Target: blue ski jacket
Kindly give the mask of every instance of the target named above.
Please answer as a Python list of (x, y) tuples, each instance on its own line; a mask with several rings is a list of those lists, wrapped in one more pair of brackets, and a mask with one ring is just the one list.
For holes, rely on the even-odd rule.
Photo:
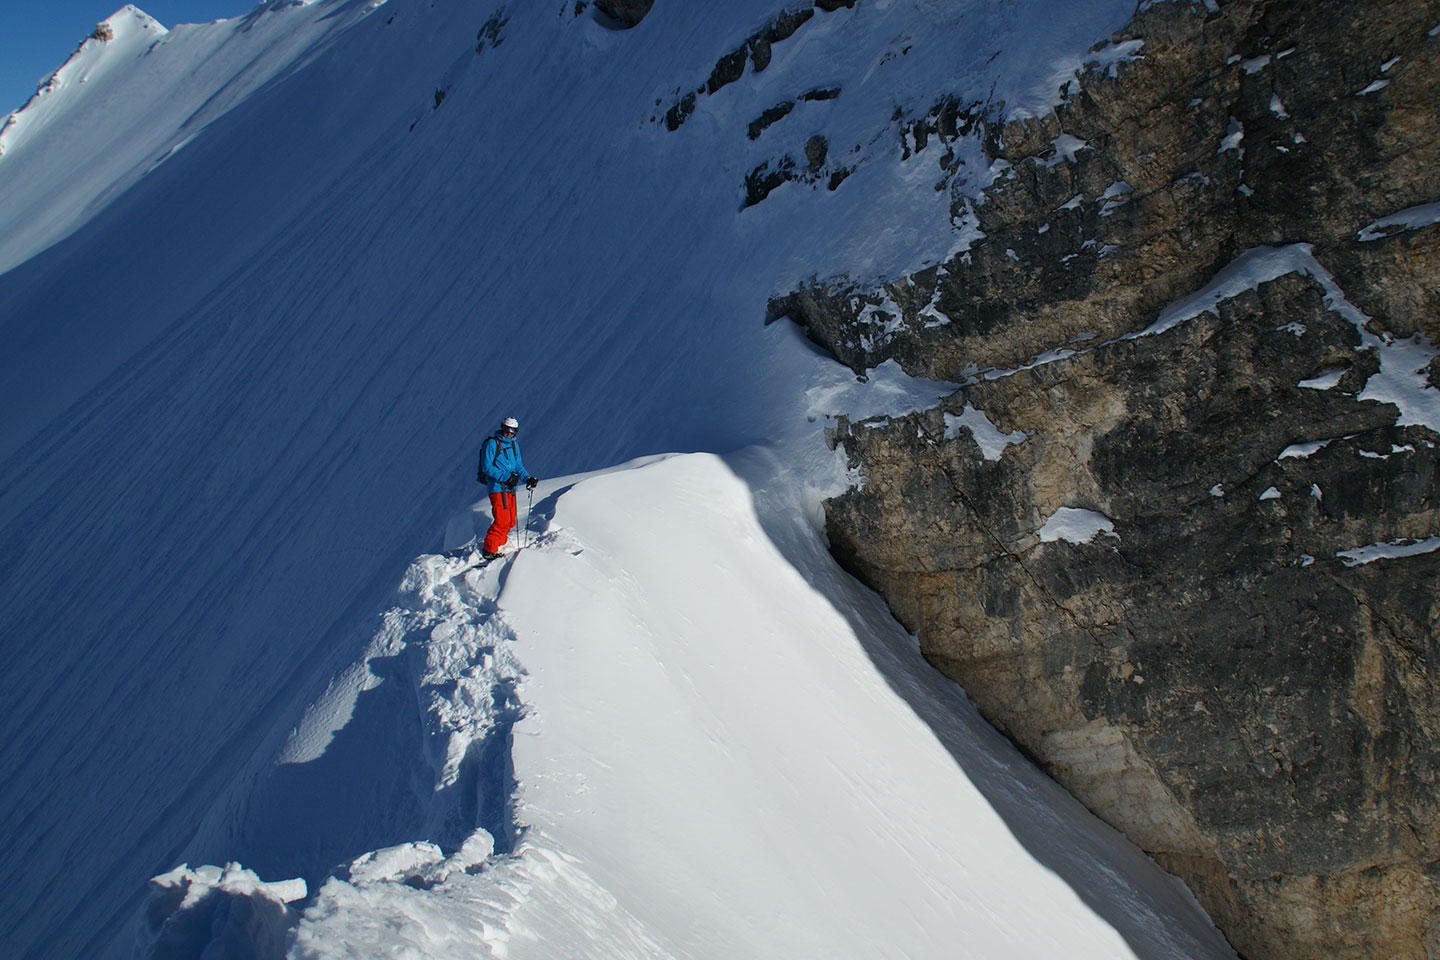
[(503, 438), (498, 433), (487, 438), (482, 446), (477, 479), (487, 484), (487, 488), (490, 493), (501, 492), (509, 488), (508, 481), (512, 474), (519, 474), (521, 484), (528, 475), (523, 463), (517, 442), (514, 438)]

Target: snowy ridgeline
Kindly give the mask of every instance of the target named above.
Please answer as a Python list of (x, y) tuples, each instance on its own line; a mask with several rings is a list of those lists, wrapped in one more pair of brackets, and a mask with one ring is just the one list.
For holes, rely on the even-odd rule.
[[(532, 511), (533, 547), (478, 568), (473, 544), (416, 560), (362, 659), (339, 677), (290, 738), (278, 771), (361, 749), (346, 739), (346, 727), (369, 728), (385, 687), (397, 685), (416, 711), (407, 737), (372, 749), (350, 781), (261, 781), (257, 795), (284, 789), (297, 809), (396, 804), (385, 773), (426, 757), (428, 790), (416, 784), (417, 835), (360, 856), (319, 883), (312, 900), (286, 907), (296, 890), (264, 884), (238, 865), (160, 876), (145, 928), (158, 956), (197, 956), (200, 944), (287, 935), (292, 957), (616, 958), (950, 956), (1229, 956), (1229, 950), (1181, 885), (1046, 779), (979, 718), (960, 691), (931, 670), (879, 599), (834, 567), (796, 492), (834, 472), (832, 454), (809, 447), (815, 473), (796, 473), (797, 458), (756, 450), (724, 459), (707, 454), (651, 458), (593, 476), (546, 482)], [(457, 540), (489, 521), (479, 506), (450, 528)]]

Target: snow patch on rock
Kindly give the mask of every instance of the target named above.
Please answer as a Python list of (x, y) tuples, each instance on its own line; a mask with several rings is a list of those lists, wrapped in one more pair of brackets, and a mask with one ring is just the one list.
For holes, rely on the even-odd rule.
[(1276, 461), (1294, 458), (1308, 458), (1332, 442), (1333, 438), (1324, 440), (1292, 444), (1280, 452), (1276, 459)]
[(1375, 241), (1398, 232), (1419, 229), (1440, 222), (1440, 201), (1408, 208), (1372, 222), (1360, 230), (1357, 235), (1358, 239), (1363, 242)]
[(1101, 535), (1120, 539), (1110, 518), (1098, 512), (1082, 508), (1062, 507), (1049, 517), (1037, 532), (1041, 543), (1062, 540), (1077, 544), (1086, 543)]
[(968, 430), (980, 449), (985, 460), (997, 461), (1007, 447), (1023, 443), (1029, 435), (1024, 432), (1017, 430), (1002, 434), (983, 412), (967, 404), (960, 415), (944, 413), (945, 430), (944, 439), (951, 440), (958, 438), (962, 428)]
[(1421, 540), (1404, 538), (1386, 542), (1376, 543), (1339, 552), (1335, 555), (1342, 559), (1347, 566), (1352, 566), (1366, 564), (1380, 560), (1402, 558), (1430, 553), (1440, 549), (1440, 534)]
[(1327, 390), (1336, 386), (1343, 378), (1347, 371), (1343, 368), (1323, 371), (1315, 376), (1299, 382), (1297, 386), (1308, 389)]

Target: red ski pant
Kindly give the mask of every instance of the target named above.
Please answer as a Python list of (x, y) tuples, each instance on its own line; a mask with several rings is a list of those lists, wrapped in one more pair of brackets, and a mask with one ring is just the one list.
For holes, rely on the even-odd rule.
[(509, 535), (517, 520), (517, 505), (516, 496), (513, 491), (502, 491), (489, 494), (494, 519), (485, 536), (482, 547), (484, 551), (493, 553), (498, 552), (508, 539)]

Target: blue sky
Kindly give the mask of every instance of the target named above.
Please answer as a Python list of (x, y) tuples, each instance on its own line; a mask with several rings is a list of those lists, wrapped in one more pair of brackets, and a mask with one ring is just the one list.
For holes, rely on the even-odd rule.
[[(0, 118), (21, 105), (32, 95), (39, 80), (61, 65), (96, 24), (124, 5), (123, 0), (6, 0), (0, 6)], [(247, 12), (258, 0), (137, 0), (135, 5), (168, 27), (179, 23), (206, 22)]]

